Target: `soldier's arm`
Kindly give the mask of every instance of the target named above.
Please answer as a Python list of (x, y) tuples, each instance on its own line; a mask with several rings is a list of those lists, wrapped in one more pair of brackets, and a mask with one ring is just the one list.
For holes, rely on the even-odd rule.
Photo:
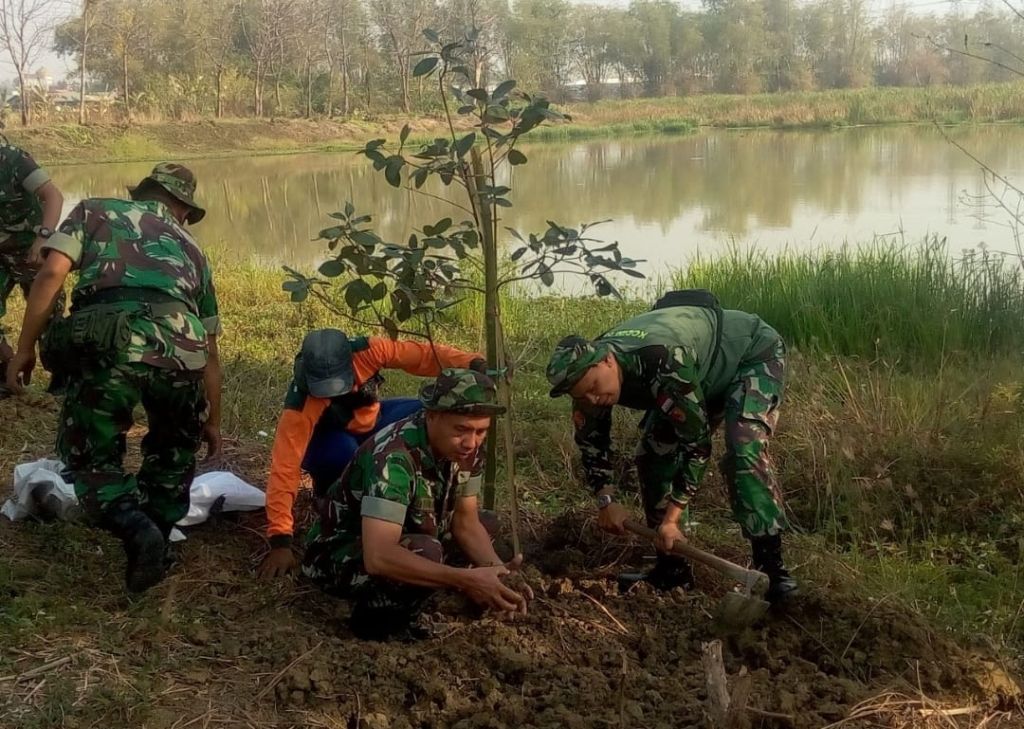
[(573, 408), (574, 439), (580, 451), (582, 463), (587, 483), (594, 494), (608, 487), (614, 487), (614, 477), (612, 463), (613, 453), (611, 443), (612, 407), (597, 407), (581, 402), (574, 401)]
[[(297, 394), (297, 387), (292, 383), (289, 392), (289, 397), (277, 427), (272, 451), (270, 473), (267, 487), (266, 508), (269, 523), (268, 536), (272, 548), (287, 548), (291, 544), (294, 524), (293, 507), (301, 476), (301, 464), (316, 424), (328, 405), (328, 400)], [(299, 399), (298, 403), (288, 402)]]
[[(669, 363), (664, 365), (656, 380), (655, 388), (656, 406), (660, 417), (667, 418), (673, 427), (678, 440), (679, 456), (671, 473), (665, 475), (673, 484), (669, 498), (678, 505), (685, 506), (691, 493), (697, 489), (704, 478), (711, 453), (711, 437), (705, 399), (694, 364), (681, 349), (677, 349)], [(674, 478), (679, 471), (682, 478)]]
[(353, 365), (360, 380), (364, 381), (383, 368), (401, 369), (411, 375), (427, 377), (437, 376), (443, 368), (467, 368), (474, 360), (484, 358), (478, 353), (468, 353), (446, 345), (394, 340), (384, 337), (370, 337), (368, 348), (353, 354)]

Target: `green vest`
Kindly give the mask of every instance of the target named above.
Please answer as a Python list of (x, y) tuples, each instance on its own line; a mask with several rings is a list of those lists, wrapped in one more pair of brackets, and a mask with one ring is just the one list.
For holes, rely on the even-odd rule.
[(705, 397), (710, 399), (724, 394), (741, 366), (766, 360), (772, 356), (774, 346), (780, 338), (775, 330), (755, 315), (736, 310), (723, 310), (721, 338), (716, 351), (717, 325), (715, 311), (707, 307), (680, 306), (654, 310), (639, 315), (618, 325), (600, 336), (597, 341), (608, 343), (615, 352), (629, 353), (651, 346), (682, 347), (694, 358), (701, 387)]

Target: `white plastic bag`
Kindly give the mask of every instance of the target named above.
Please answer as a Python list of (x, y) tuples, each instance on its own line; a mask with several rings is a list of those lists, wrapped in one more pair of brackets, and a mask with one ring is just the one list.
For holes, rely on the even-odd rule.
[[(1, 514), (14, 521), (31, 517), (76, 520), (81, 518), (81, 511), (72, 485), (65, 481), (61, 474), (66, 470), (60, 460), (42, 459), (38, 461), (16, 466), (14, 470), (13, 495), (0, 510)], [(178, 526), (190, 526), (204, 522), (208, 519), (215, 503), (218, 511), (249, 511), (265, 507), (265, 493), (229, 472), (215, 470), (196, 477), (190, 486), (190, 509), (186, 516), (178, 522)], [(181, 541), (186, 537), (176, 529), (170, 533), (170, 541)]]

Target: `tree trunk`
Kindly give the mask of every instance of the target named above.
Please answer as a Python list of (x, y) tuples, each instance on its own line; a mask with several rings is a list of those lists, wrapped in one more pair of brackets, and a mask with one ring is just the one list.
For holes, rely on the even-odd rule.
[(396, 60), (396, 65), (399, 75), (401, 86), (402, 96), (403, 112), (409, 115), (411, 107), (410, 97), (409, 78), (408, 70), (404, 66), (402, 54), (396, 52), (395, 56)]
[(311, 119), (312, 115), (312, 64), (307, 54), (305, 73), (305, 119)]
[(80, 92), (79, 111), (79, 117), (78, 121), (79, 125), (85, 125), (86, 119), (85, 93), (86, 87), (86, 68), (88, 37), (88, 23), (87, 19), (83, 17), (83, 30), (81, 38), (81, 51), (79, 77), (79, 88)]
[(223, 118), (223, 79), (224, 69), (222, 66), (218, 66), (216, 72), (215, 80), (216, 88), (216, 118), (220, 119)]
[(349, 62), (347, 50), (347, 43), (343, 32), (341, 36), (341, 50), (342, 96), (342, 109), (344, 117), (348, 117), (350, 113), (349, 88), (350, 76)]
[(29, 110), (30, 102), (26, 92), (26, 87), (23, 68), (18, 68), (18, 77), (20, 97), (20, 114), (21, 122), (23, 127), (28, 125), (29, 117)]
[[(466, 180), (480, 228), (481, 250), (484, 259), (485, 325), (485, 341), (488, 366), (493, 369), (499, 369), (498, 331), (500, 312), (498, 285), (498, 248), (494, 233), (494, 219), (492, 206), (481, 201), (478, 191), (481, 186), (494, 184), (485, 172), (479, 148), (470, 149), (472, 169)], [(483, 489), (483, 502), (486, 509), (494, 509), (497, 456), (497, 439), (494, 435), (496, 423), (492, 422), (491, 433), (487, 440), (487, 453)]]
[(329, 68), (327, 88), (326, 93), (325, 108), (327, 119), (333, 119), (333, 91), (335, 70), (332, 64)]
[(132, 113), (129, 95), (130, 90), (129, 85), (128, 58), (127, 46), (122, 53), (123, 90), (126, 120), (129, 125), (132, 121)]

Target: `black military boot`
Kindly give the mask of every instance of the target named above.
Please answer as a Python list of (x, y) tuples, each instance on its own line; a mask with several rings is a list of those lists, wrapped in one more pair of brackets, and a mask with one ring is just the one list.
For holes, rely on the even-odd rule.
[(417, 642), (430, 636), (430, 631), (418, 623), (419, 611), (411, 612), (408, 607), (391, 604), (378, 604), (372, 599), (357, 599), (350, 618), (350, 627), (354, 635), (361, 640), (388, 641), (407, 643)]
[(799, 591), (798, 584), (792, 577), (784, 565), (782, 554), (782, 539), (780, 533), (773, 536), (751, 537), (754, 568), (769, 576), (769, 586), (766, 599), (773, 604), (782, 602), (797, 595)]
[(170, 538), (171, 531), (175, 528), (173, 524), (170, 525), (154, 520), (158, 527), (163, 537), (165, 543), (164, 552), (164, 567), (166, 572), (170, 571), (180, 563), (180, 555), (178, 550), (172, 542)]
[(163, 535), (157, 525), (133, 503), (125, 502), (116, 506), (104, 516), (102, 525), (122, 540), (127, 558), (125, 577), (127, 589), (132, 592), (143, 592), (161, 581), (165, 574), (165, 553), (166, 543)]
[(645, 572), (636, 572), (620, 573), (617, 578), (620, 591), (626, 591), (636, 583), (645, 582), (657, 591), (666, 592), (678, 587), (683, 588), (686, 592), (694, 589), (695, 583), (691, 565), (688, 560), (683, 558), (659, 553), (656, 557), (656, 563), (653, 568)]

